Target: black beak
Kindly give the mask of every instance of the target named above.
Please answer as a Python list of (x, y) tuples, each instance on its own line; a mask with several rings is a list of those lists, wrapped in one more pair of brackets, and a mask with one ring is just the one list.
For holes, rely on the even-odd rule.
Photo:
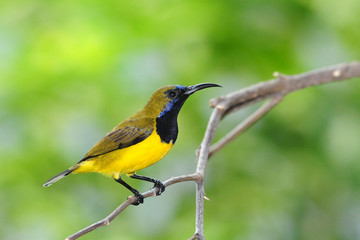
[(200, 83), (202, 84), (197, 84), (192, 86), (188, 86), (187, 89), (184, 94), (189, 95), (190, 95), (196, 92), (196, 91), (211, 87), (221, 87), (220, 85), (209, 83)]

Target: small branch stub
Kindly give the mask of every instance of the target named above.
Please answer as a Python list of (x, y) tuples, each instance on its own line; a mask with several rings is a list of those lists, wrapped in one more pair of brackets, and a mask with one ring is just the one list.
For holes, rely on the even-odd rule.
[(333, 76), (336, 77), (340, 77), (341, 75), (341, 71), (340, 70), (336, 70), (333, 72)]

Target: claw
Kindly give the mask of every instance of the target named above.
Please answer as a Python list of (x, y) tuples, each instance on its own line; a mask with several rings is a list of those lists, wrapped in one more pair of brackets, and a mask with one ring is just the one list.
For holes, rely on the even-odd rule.
[(157, 188), (159, 189), (156, 193), (157, 196), (161, 195), (165, 190), (165, 186), (160, 180), (156, 180), (154, 183), (154, 188), (158, 187)]
[(137, 197), (137, 201), (136, 201), (131, 204), (136, 206), (143, 203), (144, 201), (144, 196), (138, 192), (134, 194), (134, 197)]

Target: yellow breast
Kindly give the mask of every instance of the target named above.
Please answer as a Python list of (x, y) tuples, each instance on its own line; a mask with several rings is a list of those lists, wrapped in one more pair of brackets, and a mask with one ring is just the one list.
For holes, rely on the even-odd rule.
[(103, 155), (89, 159), (85, 161), (80, 163), (82, 165), (72, 173), (98, 172), (111, 177), (118, 178), (120, 174), (126, 174), (131, 175), (137, 171), (147, 167), (159, 161), (169, 152), (173, 145), (171, 141), (169, 144), (162, 142), (159, 136), (155, 129), (152, 134), (147, 138), (143, 141), (129, 147), (113, 151)]

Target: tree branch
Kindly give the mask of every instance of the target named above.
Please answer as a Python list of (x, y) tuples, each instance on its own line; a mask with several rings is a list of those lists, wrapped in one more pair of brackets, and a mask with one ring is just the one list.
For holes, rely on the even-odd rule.
[[(192, 239), (205, 240), (203, 219), (204, 207), (204, 176), (208, 159), (243, 132), (254, 124), (258, 120), (274, 107), (289, 93), (295, 91), (311, 86), (348, 79), (356, 77), (360, 77), (360, 62), (353, 62), (351, 63), (345, 63), (320, 69), (297, 75), (286, 76), (278, 73), (274, 73), (275, 79), (266, 82), (262, 82), (218, 98), (210, 100), (210, 106), (215, 108), (210, 118), (200, 149), (197, 171), (203, 178), (197, 182), (196, 195), (196, 225), (195, 233)], [(219, 122), (223, 117), (240, 109), (269, 98), (271, 100), (262, 106), (251, 115), (243, 121), (233, 130), (215, 144), (209, 148), (209, 144), (211, 144)]]
[[(221, 97), (210, 100), (210, 106), (214, 108), (210, 118), (208, 124), (204, 137), (200, 146), (197, 168), (195, 173), (171, 178), (163, 183), (167, 187), (176, 183), (187, 181), (196, 181), (196, 215), (195, 234), (190, 239), (204, 240), (204, 198), (206, 199), (204, 188), (204, 180), (208, 159), (251, 126), (279, 103), (289, 93), (311, 86), (359, 77), (360, 77), (360, 62), (354, 62), (350, 63), (345, 63), (324, 68), (297, 75), (283, 75), (278, 73), (274, 73), (275, 79), (259, 83)], [(271, 99), (263, 105), (220, 140), (211, 146), (212, 142), (221, 119), (227, 115), (248, 106), (266, 99)], [(106, 226), (131, 204), (137, 200), (136, 197), (130, 197), (105, 218), (83, 229), (67, 238), (67, 240), (74, 240), (102, 226)], [(155, 188), (142, 194), (145, 198), (156, 196), (156, 192), (160, 189)]]
[[(113, 212), (103, 219), (87, 227), (68, 237), (64, 240), (72, 240), (77, 239), (82, 236), (100, 227), (109, 225), (111, 221), (112, 221), (123, 211), (134, 202), (137, 201), (137, 197), (130, 197), (113, 211)], [(199, 175), (195, 173), (196, 174), (191, 174), (174, 177), (171, 178), (162, 183), (167, 187), (176, 183), (188, 181), (197, 181), (201, 178), (200, 177)], [(155, 197), (157, 192), (160, 190), (158, 188), (154, 188), (142, 194), (145, 198), (151, 197)]]
[(198, 162), (196, 171), (202, 178), (196, 182), (197, 187), (196, 188), (196, 228), (194, 236), (196, 236), (196, 239), (201, 240), (205, 239), (204, 232), (204, 223), (203, 219), (204, 213), (204, 200), (205, 196), (204, 183), (204, 177), (207, 164), (208, 161), (209, 149), (220, 121), (223, 113), (224, 108), (216, 107), (212, 113), (202, 142), (200, 146), (200, 153), (198, 158)]
[(344, 63), (296, 75), (282, 75), (277, 72), (273, 73), (276, 78), (265, 82), (261, 82), (231, 93), (221, 97), (210, 100), (210, 107), (220, 106), (226, 109), (225, 115), (229, 114), (230, 112), (238, 110), (238, 109), (264, 99), (269, 98), (275, 95), (286, 95), (291, 92), (312, 86), (358, 77), (360, 74), (360, 62), (353, 62), (349, 63)]

